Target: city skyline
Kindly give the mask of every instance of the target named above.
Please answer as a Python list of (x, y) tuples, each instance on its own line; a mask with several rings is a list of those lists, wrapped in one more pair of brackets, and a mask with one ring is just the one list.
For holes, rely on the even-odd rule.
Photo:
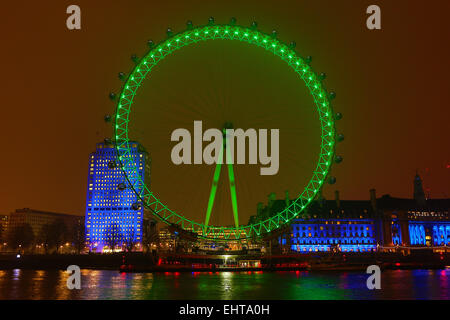
[[(328, 74), (327, 82), (337, 92), (336, 107), (345, 115), (338, 128), (346, 135), (346, 141), (337, 149), (344, 157), (343, 164), (332, 170), (338, 184), (325, 187), (324, 196), (329, 199), (337, 188), (345, 199), (366, 199), (367, 189), (376, 188), (379, 195), (387, 193), (397, 197), (412, 197), (410, 182), (417, 169), (431, 198), (449, 198), (450, 160), (446, 122), (449, 110), (443, 107), (446, 67), (442, 62), (450, 52), (445, 40), (445, 24), (434, 16), (445, 14), (440, 8), (449, 4), (435, 3), (428, 8), (408, 3), (402, 13), (390, 9), (391, 4), (385, 4), (386, 13), (382, 32), (374, 34), (363, 28), (364, 5), (339, 5), (331, 3), (325, 8), (321, 5), (291, 3), (292, 13), (271, 8), (270, 3), (258, 3), (258, 8), (247, 2), (237, 17), (240, 23), (249, 25), (254, 18), (267, 33), (276, 26), (282, 40), (294, 40), (302, 51), (313, 56), (313, 67)], [(187, 4), (176, 3), (179, 13), (175, 13), (164, 4), (138, 3), (148, 10), (131, 6), (125, 9), (117, 4), (104, 5), (82, 4), (86, 17), (84, 28), (78, 33), (71, 33), (64, 28), (64, 5), (38, 4), (50, 14), (48, 20), (31, 27), (35, 20), (33, 9), (37, 4), (29, 4), (29, 11), (21, 12), (20, 23), (13, 19), (19, 8), (11, 7), (11, 15), (2, 20), (3, 27), (11, 31), (11, 42), (18, 50), (1, 52), (3, 60), (11, 62), (4, 69), (13, 78), (4, 85), (7, 93), (5, 103), (15, 107), (7, 110), (7, 118), (21, 119), (21, 130), (17, 130), (17, 121), (6, 121), (4, 129), (15, 136), (4, 143), (10, 157), (1, 157), (4, 182), (0, 188), (4, 200), (0, 206), (0, 213), (5, 214), (24, 207), (83, 215), (88, 164), (86, 157), (96, 143), (112, 135), (101, 119), (113, 110), (107, 96), (110, 91), (118, 91), (120, 84), (116, 77), (119, 71), (128, 72), (132, 65), (130, 54), (144, 55), (149, 37), (157, 41), (163, 38), (168, 24), (175, 30), (183, 29), (186, 20), (190, 19), (196, 24), (205, 24), (212, 14), (218, 22), (225, 22), (237, 14), (230, 9), (218, 11), (213, 5), (199, 6), (193, 12)], [(34, 57), (41, 62), (25, 60), (14, 54), (30, 46), (35, 48)], [(46, 80), (40, 83), (23, 76), (24, 72), (39, 74)], [(420, 18), (427, 22), (420, 25), (415, 24), (415, 19), (396, 19), (395, 14)], [(431, 51), (434, 58), (428, 58), (427, 67), (411, 68), (428, 56)], [(307, 16), (321, 16), (322, 28), (316, 28), (317, 21)], [(394, 44), (399, 50), (386, 52), (383, 48)], [(66, 81), (54, 81), (63, 70)], [(414, 34), (420, 41), (410, 41), (409, 34)], [(364, 86), (353, 79), (366, 78)], [(123, 24), (113, 23), (120, 14)], [(408, 77), (409, 72), (414, 72), (415, 77)], [(316, 39), (330, 39), (327, 43)], [(21, 94), (22, 90), (28, 90), (29, 94)], [(134, 35), (125, 39), (124, 34)]]
[[(449, 0), (418, 1), (292, 0), (165, 1), (131, 0), (24, 1), (4, 0), (0, 28), (3, 32), (2, 69), (3, 152), (0, 158), (0, 300), (62, 304), (67, 313), (68, 301), (98, 301), (143, 300), (146, 311), (163, 311), (166, 318), (215, 316), (287, 318), (300, 311), (304, 300), (335, 315), (340, 299), (351, 305), (363, 301), (450, 301), (450, 109), (447, 102), (450, 47)], [(117, 308), (97, 308), (102, 317), (107, 309), (118, 315)], [(376, 308), (382, 318), (387, 309)]]

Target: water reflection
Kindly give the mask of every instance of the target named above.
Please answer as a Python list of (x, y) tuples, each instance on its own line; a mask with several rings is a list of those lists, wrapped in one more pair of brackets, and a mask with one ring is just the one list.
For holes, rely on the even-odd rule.
[(382, 290), (368, 290), (366, 286), (367, 274), (355, 272), (310, 272), (306, 271), (282, 272), (203, 272), (181, 273), (176, 272), (131, 274), (105, 270), (82, 270), (82, 290), (69, 290), (66, 286), (68, 275), (65, 271), (53, 270), (0, 270), (0, 299), (226, 299), (392, 299), (450, 299), (450, 269), (442, 270), (404, 270), (386, 271), (382, 273)]

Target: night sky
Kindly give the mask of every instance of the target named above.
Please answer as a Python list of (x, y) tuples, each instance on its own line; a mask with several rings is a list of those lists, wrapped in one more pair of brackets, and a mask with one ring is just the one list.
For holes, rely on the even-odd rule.
[[(333, 107), (345, 115), (336, 128), (347, 137), (336, 151), (344, 157), (344, 162), (331, 170), (338, 183), (324, 188), (324, 196), (330, 199), (337, 188), (343, 199), (368, 199), (370, 188), (375, 188), (379, 196), (387, 193), (399, 197), (412, 197), (412, 179), (417, 169), (423, 178), (427, 193), (433, 198), (450, 197), (450, 149), (448, 89), (449, 85), (450, 30), (447, 20), (450, 5), (449, 1), (216, 1), (51, 1), (2, 2), (1, 36), (3, 136), (1, 159), (0, 214), (7, 214), (17, 208), (29, 207), (42, 210), (78, 214), (84, 214), (89, 153), (93, 152), (96, 144), (113, 133), (103, 120), (104, 115), (113, 111), (113, 105), (106, 95), (119, 89), (118, 71), (130, 72), (132, 66), (131, 55), (143, 56), (147, 51), (146, 43), (149, 38), (157, 42), (165, 38), (165, 31), (169, 26), (175, 31), (183, 30), (188, 19), (198, 25), (207, 23), (208, 17), (214, 16), (217, 23), (226, 23), (233, 15), (241, 25), (249, 25), (254, 20), (258, 21), (259, 29), (265, 32), (277, 29), (281, 41), (297, 43), (297, 51), (303, 56), (312, 55), (314, 71), (327, 73), (326, 87), (337, 92)], [(178, 210), (205, 211), (213, 167), (176, 168), (168, 162), (170, 156), (169, 133), (179, 126), (191, 129), (193, 120), (203, 120), (210, 127), (220, 127), (225, 120), (232, 120), (238, 127), (280, 128), (280, 175), (265, 180), (257, 175), (258, 167), (236, 169), (239, 207), (249, 212), (273, 190), (282, 198), (286, 189), (294, 194), (310, 175), (312, 164), (317, 154), (317, 119), (306, 91), (290, 69), (263, 50), (239, 44), (204, 43), (199, 47), (191, 47), (165, 61), (139, 91), (133, 116), (136, 121), (130, 134), (144, 144), (153, 158), (153, 186), (169, 206)], [(77, 3), (82, 9), (82, 30), (69, 32), (66, 27), (66, 6)], [(366, 9), (369, 4), (379, 4), (382, 11), (382, 30), (370, 31), (365, 27)], [(225, 183), (218, 208), (226, 209), (228, 196)], [(227, 183), (227, 174), (223, 169), (222, 178)], [(218, 218), (214, 223), (229, 223)]]

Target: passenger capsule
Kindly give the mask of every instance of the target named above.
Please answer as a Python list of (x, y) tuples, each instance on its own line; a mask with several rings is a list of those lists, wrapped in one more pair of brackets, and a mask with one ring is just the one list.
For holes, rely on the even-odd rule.
[(330, 92), (329, 96), (330, 100), (334, 100), (336, 97), (336, 93), (334, 92)]

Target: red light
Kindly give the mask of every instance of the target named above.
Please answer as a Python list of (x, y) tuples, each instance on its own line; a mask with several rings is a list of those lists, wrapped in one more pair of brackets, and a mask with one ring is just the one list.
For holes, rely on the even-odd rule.
[(395, 266), (400, 266), (401, 264), (397, 262), (396, 264), (395, 262)]

